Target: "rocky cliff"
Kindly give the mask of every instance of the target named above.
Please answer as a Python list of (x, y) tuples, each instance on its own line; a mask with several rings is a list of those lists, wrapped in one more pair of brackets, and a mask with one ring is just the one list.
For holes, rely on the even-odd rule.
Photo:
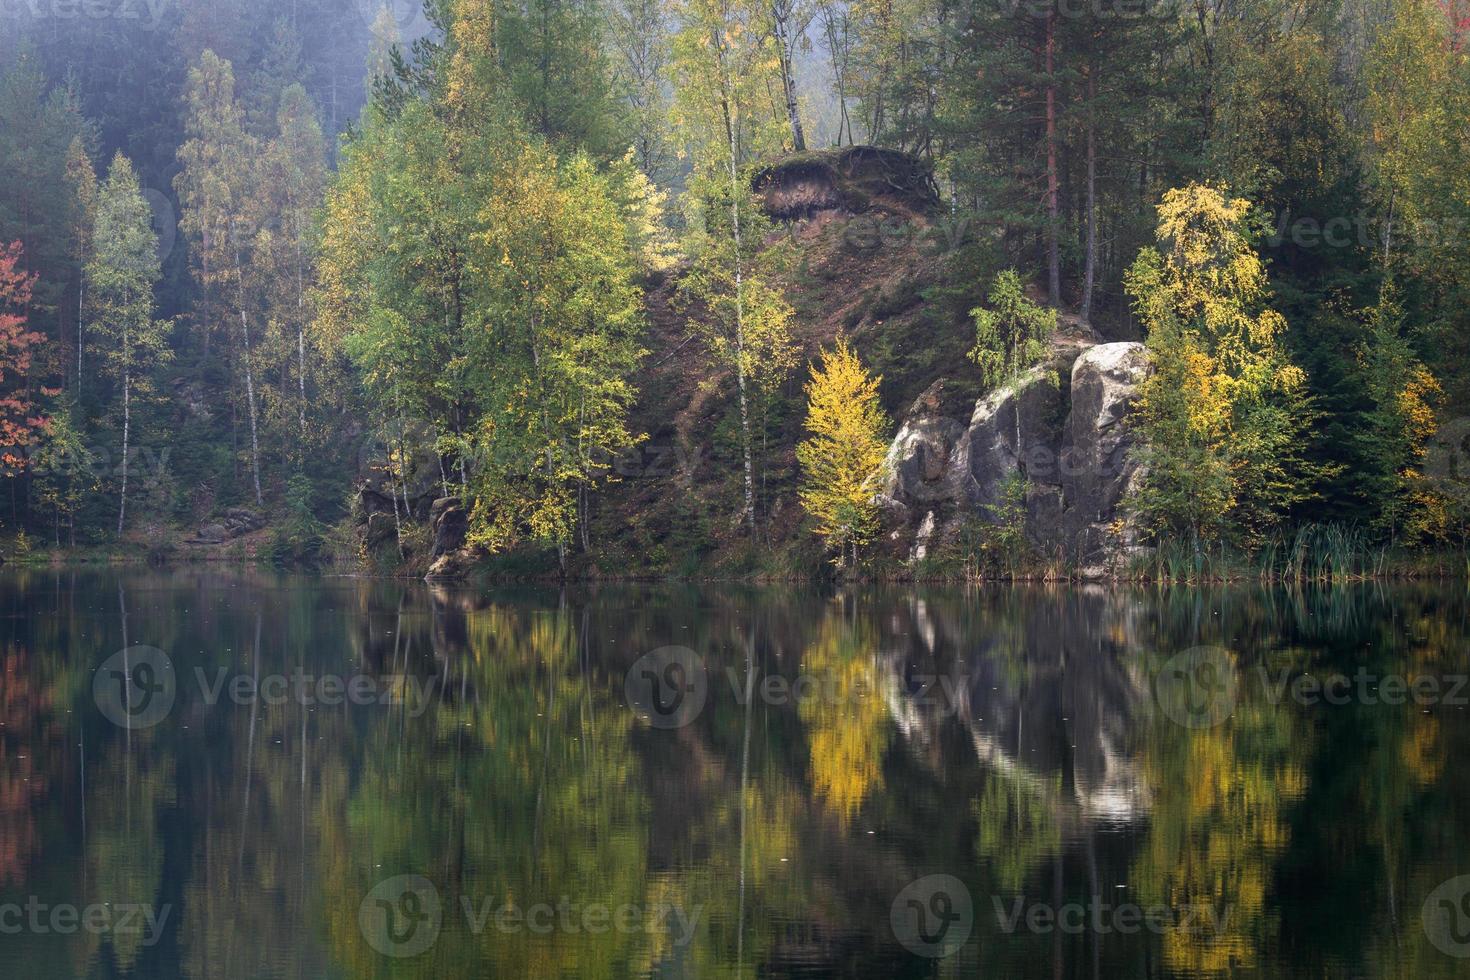
[[(967, 259), (984, 252), (983, 230), (953, 218), (939, 204), (928, 169), (904, 154), (859, 147), (792, 156), (753, 175), (753, 185), (775, 223), (768, 245), (781, 248), (780, 286), (795, 311), (790, 324), (800, 366), (755, 408), (760, 540), (753, 543), (740, 515), (743, 486), (734, 378), (692, 322), (701, 311), (680, 293), (677, 273), (647, 283), (648, 356), (634, 381), (639, 393), (631, 422), (645, 440), (610, 462), (609, 481), (587, 500), (589, 546), (568, 549), (566, 571), (570, 576), (815, 577), (831, 566), (800, 505), (796, 445), (804, 435), (806, 365), (843, 334), (877, 376), (884, 409), (898, 422), (884, 494), (886, 559), (873, 554), (877, 574), (893, 574), (954, 540), (961, 527), (987, 521), (1012, 473), (1027, 477), (1028, 529), (1040, 554), (1071, 571), (1099, 578), (1119, 569), (1137, 546), (1125, 503), (1137, 479), (1127, 414), (1146, 364), (1140, 344), (1104, 342), (1086, 326), (1066, 316), (1048, 361), (996, 390), (986, 390), (965, 354), (974, 343), (973, 309), (990, 268)], [(412, 463), (407, 487), (374, 473), (362, 484), (355, 509), (360, 553), (380, 567), (453, 579), (479, 570), (514, 577), (555, 577), (562, 572), (554, 550), (492, 557), (464, 544), (467, 517), (454, 480), (432, 456)]]
[(1085, 331), (1076, 328), (1054, 343), (1052, 359), (977, 399), (967, 419), (943, 413), (943, 380), (933, 383), (905, 415), (890, 449), (883, 501), (889, 516), (891, 541), (907, 547), (909, 561), (922, 559), (933, 549), (953, 540), (967, 521), (993, 521), (1006, 482), (1018, 473), (1026, 479), (1027, 534), (1042, 555), (1074, 569), (1084, 578), (1102, 578), (1118, 572), (1139, 549), (1137, 531), (1126, 505), (1139, 480), (1139, 466), (1132, 452), (1136, 439), (1128, 414), (1148, 365), (1142, 343), (1099, 343)]

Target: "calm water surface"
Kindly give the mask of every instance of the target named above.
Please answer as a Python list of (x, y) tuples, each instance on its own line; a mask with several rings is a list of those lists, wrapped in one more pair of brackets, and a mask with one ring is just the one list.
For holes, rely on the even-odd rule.
[(1470, 972), (1470, 732), (1464, 585), (1318, 592), (940, 591), (636, 587), (487, 593), (353, 579), (133, 570), (117, 573), (6, 572), (0, 588), (0, 971), (23, 977), (1082, 977), (1446, 977)]

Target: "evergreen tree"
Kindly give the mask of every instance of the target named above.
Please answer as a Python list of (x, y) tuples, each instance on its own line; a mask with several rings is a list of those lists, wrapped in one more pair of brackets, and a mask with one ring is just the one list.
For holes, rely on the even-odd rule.
[(1436, 431), (1435, 409), (1442, 392), (1437, 380), (1419, 360), (1405, 334), (1405, 315), (1391, 280), (1385, 284), (1378, 304), (1368, 311), (1366, 338), (1359, 350), (1359, 381), (1371, 405), (1357, 438), (1363, 446), (1361, 479), (1367, 499), (1377, 511), (1375, 525), (1393, 539), (1414, 543), (1427, 536), (1443, 537), (1448, 525), (1447, 502), (1423, 471), (1428, 442)]

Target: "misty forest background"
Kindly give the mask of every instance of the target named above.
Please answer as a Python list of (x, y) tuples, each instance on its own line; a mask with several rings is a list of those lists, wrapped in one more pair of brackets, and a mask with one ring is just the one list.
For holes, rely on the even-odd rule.
[[(9, 558), (68, 549), (162, 551), (222, 515), (250, 513), (268, 528), (266, 554), (286, 559), (361, 552), (350, 533), (356, 488), (367, 478), (394, 500), (394, 563), (414, 550), (410, 482), (424, 479), (465, 500), (471, 542), (491, 553), (532, 552), (546, 568), (602, 553), (639, 521), (604, 504), (621, 455), (640, 443), (644, 371), (692, 342), (721, 421), (713, 435), (722, 477), (677, 503), (686, 551), (741, 547), (735, 568), (755, 570), (778, 541), (777, 501), (799, 495), (807, 517), (790, 538), (819, 562), (874, 537), (870, 478), (906, 396), (904, 351), (965, 334), (949, 372), (995, 382), (1043, 347), (1056, 322), (1089, 324), (1104, 339), (1145, 339), (1156, 371), (1139, 408), (1152, 473), (1137, 506), (1151, 534), (1253, 552), (1291, 528), (1342, 528), (1378, 546), (1463, 547), (1470, 509), (1445, 449), (1469, 403), (1470, 7), (1460, 0), (562, 0), (95, 0), (13, 0), (0, 8), (0, 506)], [(765, 166), (865, 143), (911, 154), (931, 177), (938, 206), (915, 219), (959, 230), (922, 255), (922, 318), (905, 321), (906, 341), (883, 334), (881, 311), (849, 342), (813, 330), (825, 286), (802, 283), (803, 249), (761, 207), (751, 181)], [(674, 309), (679, 330), (653, 330)]]

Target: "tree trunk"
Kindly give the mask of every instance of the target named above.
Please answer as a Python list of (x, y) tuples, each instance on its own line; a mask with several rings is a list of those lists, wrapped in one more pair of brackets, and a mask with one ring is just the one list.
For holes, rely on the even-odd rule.
[(304, 460), (307, 431), (306, 422), (306, 408), (307, 400), (305, 380), (306, 370), (304, 347), (304, 298), (303, 261), (301, 253), (301, 231), (298, 217), (295, 232), (296, 270), (296, 290), (298, 357), (299, 409), (299, 427), (301, 442), (299, 450)]
[(758, 537), (754, 497), (753, 464), (745, 364), (745, 345), (743, 297), (743, 240), (740, 221), (739, 202), (741, 191), (737, 168), (737, 144), (730, 103), (730, 95), (734, 87), (733, 82), (725, 76), (723, 49), (721, 45), (721, 83), (725, 90), (722, 102), (728, 149), (728, 173), (730, 185), (732, 230), (735, 256), (736, 367), (741, 423), (744, 478), (744, 516), (748, 521), (752, 542)]
[[(128, 473), (128, 462), (130, 427), (130, 371), (125, 368), (123, 379), (123, 399), (124, 419), (122, 457), (121, 464), (122, 470), (119, 514), (117, 535), (121, 537), (124, 528)], [(128, 331), (124, 330), (124, 350), (128, 348)]]
[(258, 506), (263, 504), (260, 480), (257, 422), (257, 415), (253, 383), (253, 371), (251, 363), (251, 351), (247, 315), (243, 307), (240, 311), (244, 349), (243, 360), (247, 392), (247, 400), (251, 433), (252, 473), (256, 501)]
[(79, 282), (78, 306), (78, 321), (76, 329), (77, 357), (77, 375), (76, 398), (79, 403), (82, 390), (83, 365), (84, 325), (84, 312), (85, 278)]
[(1096, 65), (1092, 65), (1088, 74), (1088, 116), (1086, 144), (1086, 232), (1083, 292), (1079, 314), (1083, 321), (1090, 322), (1093, 300), (1097, 251), (1096, 151), (1095, 107), (1096, 93)]
[(774, 31), (776, 37), (783, 90), (788, 117), (793, 136), (793, 147), (796, 152), (804, 152), (807, 148), (800, 116), (790, 26), (792, 11), (788, 0), (774, 0), (772, 8)]
[(1056, 82), (1054, 77), (1056, 38), (1056, 12), (1052, 9), (1046, 18), (1045, 71), (1047, 78), (1045, 95), (1047, 170), (1047, 250), (1048, 284), (1051, 304), (1058, 307), (1061, 302), (1058, 214), (1058, 187)]

